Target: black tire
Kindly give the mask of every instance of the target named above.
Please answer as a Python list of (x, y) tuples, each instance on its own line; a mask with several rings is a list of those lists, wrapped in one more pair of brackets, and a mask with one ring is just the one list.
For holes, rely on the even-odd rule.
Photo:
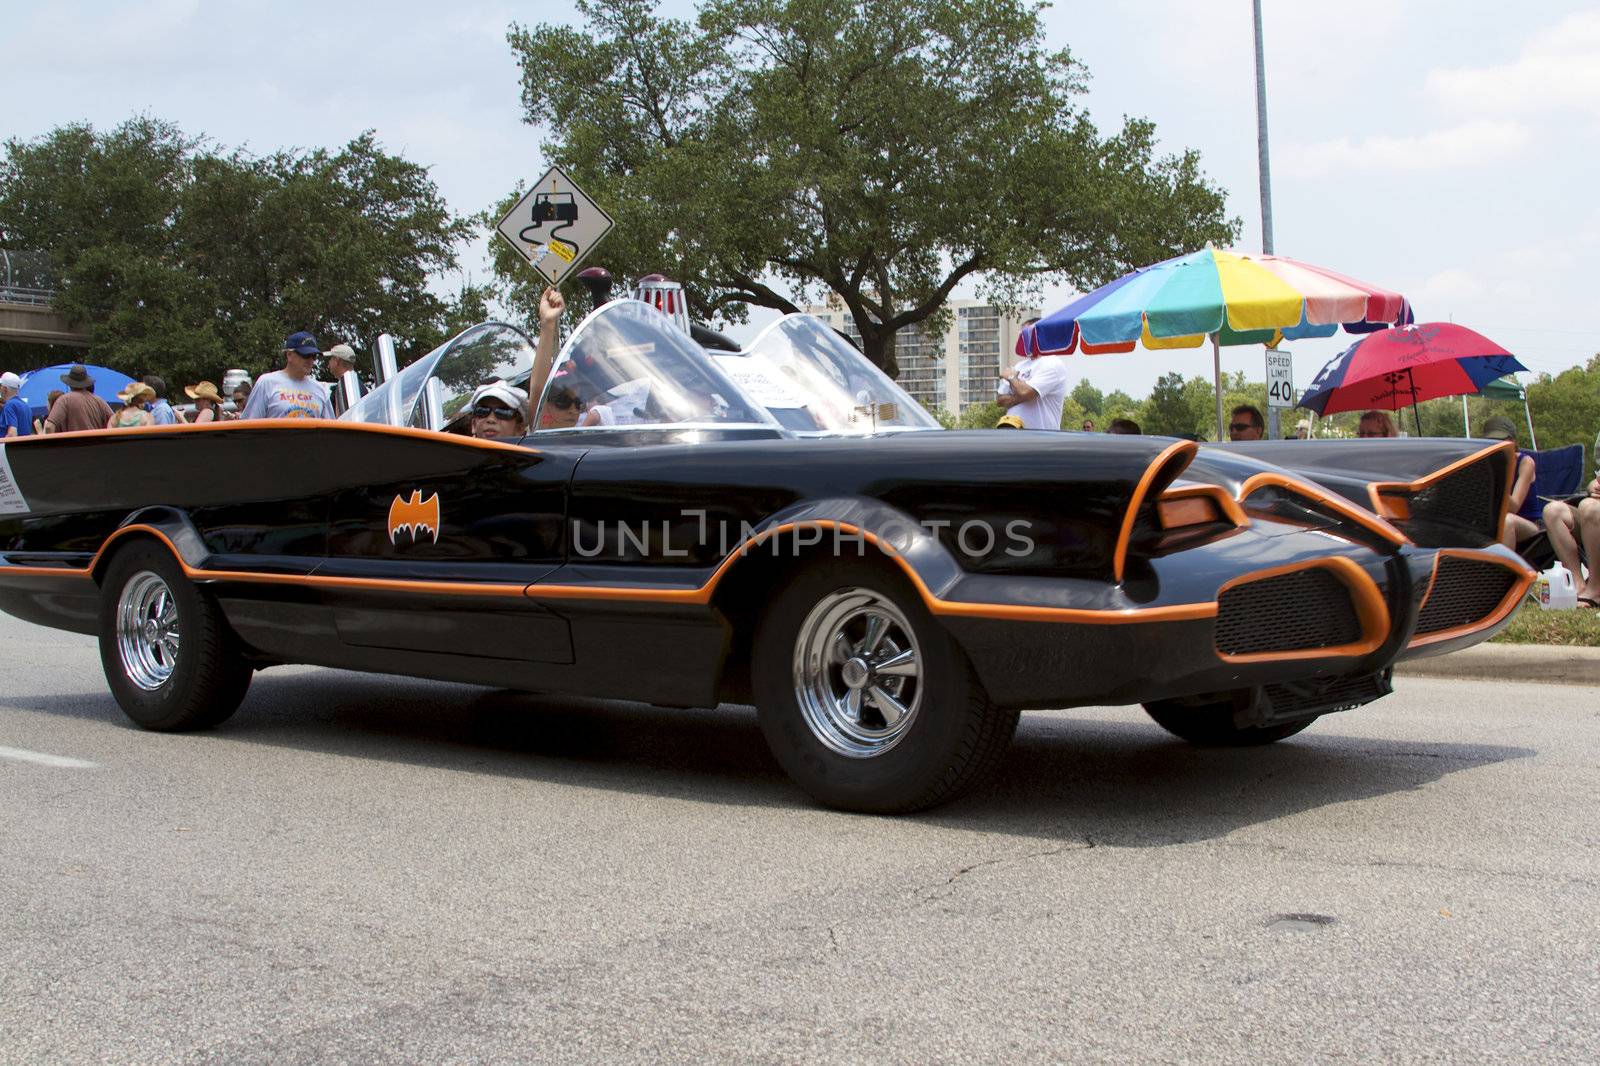
[[(158, 731), (188, 731), (212, 727), (229, 717), (242, 702), (254, 673), (250, 664), (243, 658), (214, 598), (188, 580), (169, 552), (152, 542), (142, 541), (121, 548), (111, 561), (102, 584), (99, 642), (103, 667), (111, 691), (128, 717), (142, 728)], [(156, 624), (140, 638), (132, 634), (134, 620)], [(151, 634), (176, 635), (171, 641)], [(160, 599), (163, 588), (171, 603)]]
[[(885, 566), (866, 561), (823, 560), (795, 575), (771, 603), (757, 628), (752, 659), (752, 678), (761, 729), (777, 761), (806, 792), (827, 806), (866, 813), (908, 813), (944, 803), (972, 788), (999, 765), (1015, 730), (1019, 712), (1001, 710), (991, 703), (962, 650), (929, 612), (909, 585)], [(858, 726), (864, 733), (883, 727), (884, 737), (862, 739), (810, 721), (805, 706), (817, 707), (802, 694), (803, 664), (796, 659), (798, 642), (828, 626), (810, 621), (814, 612), (827, 612), (831, 603), (847, 617), (852, 602), (863, 603), (862, 633), (870, 616), (895, 615), (875, 653), (888, 670), (895, 652), (913, 651), (917, 675), (891, 677), (866, 667), (867, 682), (857, 689)], [(832, 660), (810, 675), (820, 685), (848, 693), (843, 664)], [(909, 712), (893, 725), (887, 705), (880, 711), (874, 688), (894, 700), (904, 698)], [(843, 754), (836, 745), (860, 743), (863, 750)], [(850, 658), (862, 664), (874, 658), (864, 653)], [(853, 676), (860, 682), (863, 668), (857, 665)]]
[(1196, 745), (1212, 747), (1246, 747), (1270, 744), (1301, 732), (1316, 720), (1316, 716), (1270, 726), (1240, 727), (1234, 723), (1234, 703), (1230, 700), (1210, 703), (1190, 704), (1175, 699), (1144, 704), (1144, 709), (1156, 723), (1173, 735)]

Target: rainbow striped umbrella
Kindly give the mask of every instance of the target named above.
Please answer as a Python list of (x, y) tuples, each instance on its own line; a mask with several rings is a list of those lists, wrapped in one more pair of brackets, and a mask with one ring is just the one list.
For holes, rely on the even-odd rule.
[(1132, 351), (1139, 342), (1151, 349), (1193, 348), (1211, 339), (1217, 388), (1218, 436), (1222, 436), (1220, 350), (1222, 345), (1277, 344), (1280, 340), (1331, 336), (1341, 327), (1352, 333), (1364, 333), (1411, 321), (1410, 307), (1404, 296), (1326, 269), (1281, 256), (1244, 254), (1208, 248), (1138, 269), (1072, 301), (1064, 307), (1024, 328), (1017, 342), (1018, 354), (1053, 355), (1082, 351), (1089, 354)]

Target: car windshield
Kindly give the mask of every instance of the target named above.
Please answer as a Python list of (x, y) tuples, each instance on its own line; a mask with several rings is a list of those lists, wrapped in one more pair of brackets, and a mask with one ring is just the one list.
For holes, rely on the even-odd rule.
[(425, 427), (427, 423), (424, 399), (425, 384), (431, 379), (439, 380), (442, 412), (447, 423), (458, 415), (478, 385), (499, 378), (524, 387), (531, 370), (534, 347), (519, 329), (502, 323), (491, 322), (473, 326), (405, 367), (393, 378), (366, 395), (341, 417), (345, 420), (401, 426)]
[(716, 353), (710, 358), (786, 428), (794, 431), (859, 434), (894, 429), (935, 429), (939, 424), (918, 402), (817, 317), (793, 313), (768, 326), (745, 350), (737, 353)]
[(748, 425), (771, 427), (765, 411), (722, 371), (692, 339), (655, 308), (636, 300), (617, 300), (600, 307), (577, 326), (558, 357), (541, 402), (535, 425), (540, 430), (618, 426)]

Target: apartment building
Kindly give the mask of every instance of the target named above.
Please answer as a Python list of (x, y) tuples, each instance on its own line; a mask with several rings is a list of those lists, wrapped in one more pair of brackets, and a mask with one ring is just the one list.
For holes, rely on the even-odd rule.
[[(951, 312), (950, 326), (942, 335), (925, 332), (926, 323), (904, 328), (896, 337), (896, 355), (899, 367), (898, 383), (924, 406), (958, 413), (972, 404), (992, 401), (1000, 369), (1015, 363), (1014, 347), (1022, 323), (1040, 312), (1029, 310), (1010, 317), (996, 307), (977, 300), (950, 300), (947, 305)], [(850, 314), (836, 298), (825, 304), (805, 308), (860, 344), (860, 335)]]

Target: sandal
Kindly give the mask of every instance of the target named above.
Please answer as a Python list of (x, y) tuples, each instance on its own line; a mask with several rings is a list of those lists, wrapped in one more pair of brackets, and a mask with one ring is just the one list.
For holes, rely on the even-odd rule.
[(1594, 598), (1583, 596), (1577, 596), (1577, 604), (1579, 609), (1600, 609), (1600, 602)]

